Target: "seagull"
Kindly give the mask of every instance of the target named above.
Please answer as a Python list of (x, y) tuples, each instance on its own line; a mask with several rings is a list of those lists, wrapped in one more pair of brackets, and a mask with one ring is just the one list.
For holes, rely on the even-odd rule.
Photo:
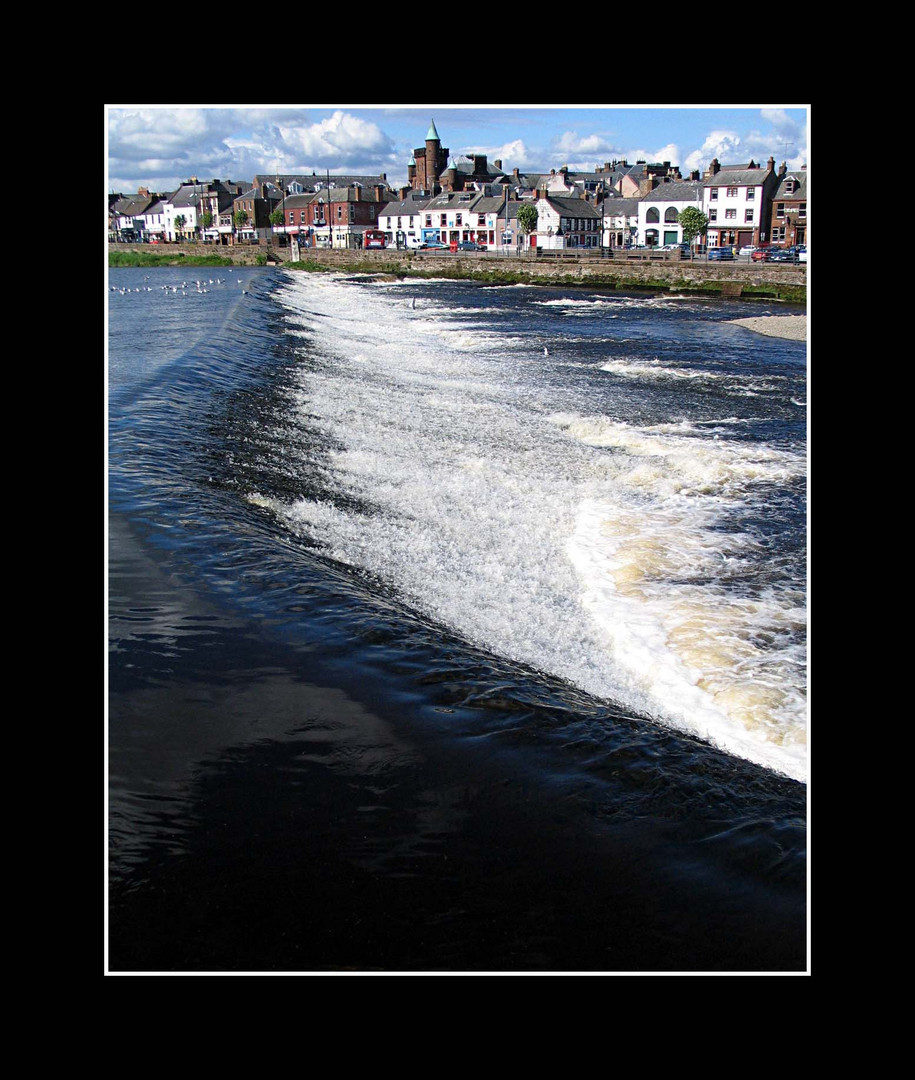
[(545, 356), (549, 356), (549, 352), (547, 347), (545, 345), (543, 351), (543, 352)]

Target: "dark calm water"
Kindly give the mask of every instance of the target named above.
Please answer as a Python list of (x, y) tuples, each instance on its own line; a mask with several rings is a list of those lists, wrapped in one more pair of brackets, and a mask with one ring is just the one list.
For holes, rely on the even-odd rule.
[(111, 270), (109, 278), (109, 438), (108, 969), (113, 972), (802, 972), (806, 970), (806, 348), (731, 325), (735, 317), (791, 313), (784, 305), (311, 275), (259, 269), (206, 270)]

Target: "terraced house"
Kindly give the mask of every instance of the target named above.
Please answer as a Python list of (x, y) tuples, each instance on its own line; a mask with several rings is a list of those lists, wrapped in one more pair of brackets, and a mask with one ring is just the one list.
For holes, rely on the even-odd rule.
[(807, 170), (804, 166), (800, 170), (788, 171), (784, 165), (779, 170), (779, 183), (772, 200), (773, 206), (771, 224), (771, 242), (778, 245), (807, 245), (809, 237)]
[(770, 157), (765, 167), (759, 165), (752, 160), (746, 164), (723, 166), (714, 158), (704, 176), (703, 197), (703, 211), (709, 219), (707, 242), (709, 247), (740, 247), (769, 243), (771, 235), (772, 200), (779, 181), (779, 173), (776, 173), (774, 159)]

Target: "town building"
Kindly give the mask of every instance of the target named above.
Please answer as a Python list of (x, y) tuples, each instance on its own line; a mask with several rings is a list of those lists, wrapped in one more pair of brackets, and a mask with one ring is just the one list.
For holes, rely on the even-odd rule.
[(446, 191), (428, 200), (418, 214), (412, 215), (419, 218), (419, 239), (423, 244), (440, 243), (448, 245), (466, 242), (475, 242), (490, 247), (495, 247), (499, 236), (499, 213), (504, 211), (505, 195), (496, 187), (489, 186), (486, 190)]
[(294, 237), (301, 246), (341, 249), (354, 249), (362, 246), (362, 236), (366, 229), (379, 227), (379, 212), (388, 202), (389, 190), (380, 185), (368, 190), (358, 183), (343, 187), (317, 185), (314, 191), (288, 195), (281, 202), (283, 224), (276, 231), (288, 237)]
[(772, 198), (778, 185), (774, 159), (770, 157), (765, 167), (757, 164), (752, 160), (747, 164), (723, 166), (714, 158), (703, 178), (703, 211), (709, 220), (707, 242), (709, 247), (730, 247), (757, 246), (770, 242), (770, 224), (772, 212)]
[(236, 197), (219, 195), (218, 206), (216, 196), (211, 195), (208, 200), (213, 220), (212, 226), (204, 231), (205, 240), (229, 244), (234, 242), (233, 236), (243, 240), (265, 240), (270, 237), (272, 229), (271, 216), (281, 203), (285, 193), (273, 183), (268, 181), (259, 181)]
[(701, 210), (703, 203), (703, 183), (697, 179), (692, 181), (662, 182), (641, 198), (636, 201), (638, 220), (637, 229), (638, 245), (646, 247), (661, 247), (678, 245), (684, 242), (682, 228), (679, 223), (679, 213), (688, 206)]
[(431, 199), (420, 191), (405, 193), (405, 197), (389, 202), (379, 210), (378, 227), (385, 232), (388, 246), (401, 249), (417, 248), (420, 244), (424, 225), (424, 212)]
[(427, 133), (424, 146), (414, 148), (408, 164), (408, 184), (410, 190), (432, 197), (442, 193), (466, 191), (501, 182), (503, 178), (502, 160), (495, 160), (491, 167), (485, 154), (475, 154), (452, 158), (448, 147), (443, 147), (433, 120)]
[(610, 249), (621, 249), (634, 246), (639, 243), (639, 213), (640, 199), (630, 198), (615, 194), (604, 198), (599, 205), (602, 215), (602, 247)]
[(109, 240), (124, 242), (132, 242), (142, 239), (146, 226), (146, 216), (152, 206), (159, 201), (159, 196), (144, 187), (139, 189), (138, 193), (126, 195), (119, 193), (109, 195), (108, 206), (108, 228)]
[(650, 193), (659, 183), (669, 181), (674, 182), (682, 180), (679, 167), (667, 161), (650, 163), (640, 160), (631, 166), (626, 159), (609, 161), (597, 168), (594, 175), (599, 178), (605, 187), (626, 198), (640, 198)]
[(779, 246), (807, 245), (809, 237), (808, 196), (807, 173), (805, 166), (798, 170), (788, 171), (785, 162), (779, 168), (779, 182), (772, 199), (771, 226), (771, 242)]
[(602, 215), (600, 210), (583, 197), (556, 197), (548, 195), (544, 186), (535, 204), (538, 215), (536, 229), (531, 236), (530, 246), (547, 250), (600, 248), (601, 244)]

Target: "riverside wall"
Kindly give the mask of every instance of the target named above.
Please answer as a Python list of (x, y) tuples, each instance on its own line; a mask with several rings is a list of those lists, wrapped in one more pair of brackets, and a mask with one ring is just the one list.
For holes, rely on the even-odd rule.
[[(627, 287), (709, 292), (730, 296), (762, 294), (779, 295), (801, 302), (806, 299), (807, 265), (794, 265), (735, 262), (713, 263), (660, 256), (643, 257), (578, 255), (504, 255), (496, 253), (472, 253), (306, 249), (301, 258), (309, 264), (339, 270), (490, 280), (501, 276), (534, 283), (579, 284), (623, 289)], [(204, 246), (197, 244), (168, 245), (161, 248), (143, 244), (108, 244), (109, 250), (147, 256), (153, 254), (167, 261), (180, 262), (187, 258), (209, 255), (226, 259), (237, 265), (262, 265), (266, 262), (290, 263), (290, 249), (268, 245)]]

